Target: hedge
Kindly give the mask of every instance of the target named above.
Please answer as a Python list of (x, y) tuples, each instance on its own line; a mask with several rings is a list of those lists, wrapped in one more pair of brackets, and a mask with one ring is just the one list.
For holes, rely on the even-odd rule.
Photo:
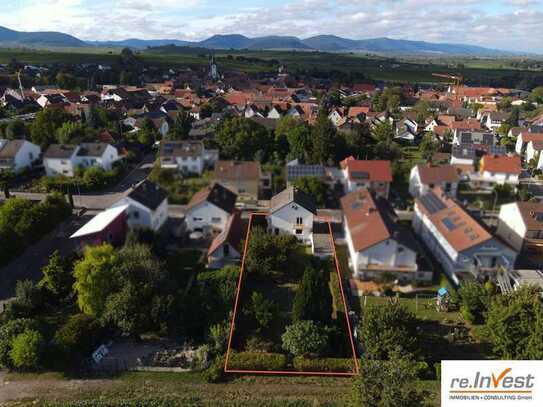
[(302, 357), (295, 357), (293, 361), (293, 365), (296, 371), (305, 372), (354, 372), (354, 363), (353, 359), (345, 358), (327, 358), (309, 359)]
[(340, 284), (338, 275), (336, 271), (332, 271), (330, 274), (330, 281), (329, 283), (331, 295), (332, 295), (333, 315), (332, 314), (333, 319), (344, 319), (344, 307), (342, 298), (341, 293)]
[(287, 363), (287, 356), (283, 354), (273, 353), (247, 352), (232, 352), (229, 357), (228, 366), (229, 369), (242, 370), (265, 370), (274, 371), (285, 370)]

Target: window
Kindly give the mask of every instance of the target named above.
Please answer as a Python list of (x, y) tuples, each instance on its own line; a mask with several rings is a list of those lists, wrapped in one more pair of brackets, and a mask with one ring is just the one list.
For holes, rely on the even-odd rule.
[(451, 185), (450, 183), (446, 183), (445, 186), (445, 192), (450, 192), (451, 190)]
[(238, 191), (239, 194), (247, 193), (245, 192), (247, 191), (243, 188), (239, 188)]
[(223, 253), (225, 257), (229, 256), (230, 254), (230, 246), (227, 244), (223, 246)]
[(140, 216), (139, 211), (134, 211), (133, 213), (134, 219), (139, 219)]
[(301, 217), (297, 217), (296, 220), (296, 225), (301, 226), (299, 225), (303, 225), (303, 218)]
[(274, 233), (275, 231), (275, 235), (279, 235), (279, 229), (277, 228), (276, 227)]
[(400, 253), (404, 252), (404, 248), (402, 247), (398, 247), (398, 253)]
[(203, 219), (199, 217), (194, 217), (193, 220), (195, 222), (199, 222), (203, 221)]
[(61, 165), (67, 165), (67, 161), (65, 160), (61, 160)]
[(296, 232), (297, 235), (301, 235), (303, 232), (303, 230), (301, 229), (297, 229)]
[(34, 156), (32, 152), (29, 152), (29, 158), (32, 162), (34, 160)]
[(215, 217), (214, 216), (211, 220), (211, 222), (216, 224), (221, 222), (221, 218)]

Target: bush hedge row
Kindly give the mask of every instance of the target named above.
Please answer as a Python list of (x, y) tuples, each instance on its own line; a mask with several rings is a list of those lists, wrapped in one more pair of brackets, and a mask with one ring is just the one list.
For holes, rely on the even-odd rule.
[(326, 358), (310, 359), (302, 357), (295, 357), (293, 361), (293, 365), (296, 371), (305, 372), (354, 372), (354, 363), (353, 359), (343, 358)]
[(285, 370), (287, 363), (287, 356), (283, 354), (273, 353), (247, 352), (234, 352), (230, 354), (228, 365), (229, 369), (242, 370), (265, 370), (274, 371)]

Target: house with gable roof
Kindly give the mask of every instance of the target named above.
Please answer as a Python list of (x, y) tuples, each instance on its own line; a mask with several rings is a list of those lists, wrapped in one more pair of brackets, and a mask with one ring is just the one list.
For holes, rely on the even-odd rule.
[(412, 197), (416, 197), (421, 196), (431, 189), (437, 186), (441, 187), (444, 191), (452, 196), (456, 196), (460, 176), (457, 168), (451, 165), (441, 165), (437, 166), (431, 165), (417, 165), (411, 169), (409, 191)]
[(228, 220), (234, 212), (237, 199), (237, 194), (218, 183), (206, 187), (196, 193), (192, 198), (187, 206), (185, 214), (185, 222), (187, 230), (200, 232), (210, 235), (219, 233), (225, 230)]
[(346, 192), (351, 192), (363, 188), (367, 188), (383, 198), (388, 198), (390, 190), (390, 185), (393, 180), (391, 162), (386, 160), (357, 160), (351, 156), (339, 163), (342, 170), (344, 187)]
[(496, 234), (511, 245), (518, 253), (533, 254), (539, 254), (543, 252), (543, 203), (537, 202), (516, 202), (500, 206), (499, 221)]
[(155, 231), (161, 229), (168, 219), (169, 215), (168, 192), (158, 185), (145, 179), (129, 192), (128, 195), (121, 199), (112, 206), (112, 208), (122, 207), (126, 207), (127, 224), (130, 229), (149, 229)]
[(498, 270), (502, 268), (509, 270), (513, 269), (517, 255), (513, 249), (495, 237), (481, 224), (474, 218), (456, 201), (448, 195), (441, 188), (437, 187), (427, 191), (415, 199), (415, 215), (413, 221), (414, 229), (450, 278), (458, 285), (462, 279), (495, 277)]
[(223, 231), (214, 238), (207, 252), (208, 268), (213, 269), (219, 269), (223, 267), (227, 264), (235, 264), (239, 262), (241, 258), (242, 250), (241, 243), (246, 234), (246, 228), (241, 217), (241, 212), (235, 211), (229, 218)]
[(404, 280), (425, 280), (433, 278), (431, 272), (419, 271), (417, 260), (419, 250), (416, 246), (416, 240), (409, 229), (400, 225), (394, 211), (386, 199), (377, 196), (367, 189), (363, 188), (349, 193), (341, 199), (341, 203), (344, 219), (345, 237), (349, 251), (350, 263), (354, 276), (363, 280), (379, 278), (387, 273)]
[(289, 234), (293, 235), (306, 244), (310, 244), (314, 220), (317, 213), (316, 203), (313, 197), (294, 187), (289, 187), (278, 194), (272, 197), (270, 204), (270, 211), (267, 218), (268, 226), (268, 230), (275, 234)]

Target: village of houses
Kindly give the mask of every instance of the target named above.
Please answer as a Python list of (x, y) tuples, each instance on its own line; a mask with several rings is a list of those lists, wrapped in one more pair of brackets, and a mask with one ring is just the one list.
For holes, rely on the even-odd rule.
[[(543, 245), (543, 205), (538, 198), (539, 173), (543, 166), (543, 116), (522, 120), (505, 135), (498, 134), (498, 130), (511, 114), (498, 109), (501, 100), (508, 98), (514, 107), (527, 103), (528, 93), (512, 89), (459, 86), (413, 89), (407, 86), (401, 89), (412, 103), (425, 100), (432, 110), (432, 117), (420, 123), (408, 106), (399, 106), (399, 115), (394, 117), (386, 112), (372, 110), (370, 99), (386, 85), (365, 83), (343, 86), (338, 90), (341, 98), (362, 96), (360, 106), (336, 106), (330, 110), (329, 119), (339, 132), (365, 122), (370, 128), (389, 121), (399, 145), (416, 148), (423, 136), (430, 135), (441, 147), (433, 162), (419, 162), (409, 170), (409, 196), (401, 206), (394, 188), (393, 163), (387, 160), (367, 160), (362, 157), (346, 156), (335, 166), (293, 161), (284, 163), (283, 174), (286, 181), (281, 190), (274, 190), (273, 174), (267, 172), (259, 161), (224, 160), (219, 149), (206, 147), (225, 116), (244, 117), (272, 131), (282, 117), (292, 117), (313, 125), (320, 109), (315, 90), (308, 85), (285, 86), (287, 74), (282, 71), (275, 77), (257, 81), (235, 75), (219, 77), (214, 64), (208, 75), (200, 78), (196, 72), (171, 70), (163, 83), (148, 83), (143, 87), (103, 85), (100, 91), (70, 92), (51, 86), (28, 89), (3, 89), (2, 108), (16, 110), (31, 104), (37, 109), (62, 108), (77, 119), (89, 114), (93, 105), (121, 112), (123, 126), (136, 133), (143, 120), (150, 119), (163, 140), (155, 142), (156, 166), (183, 176), (199, 177), (210, 173), (209, 184), (197, 192), (181, 207), (182, 223), (176, 231), (187, 245), (200, 248), (209, 270), (219, 269), (228, 264), (240, 264), (249, 213), (266, 213), (269, 234), (294, 234), (316, 257), (332, 256), (331, 241), (318, 223), (332, 222), (335, 245), (346, 248), (351, 276), (347, 287), (352, 296), (382, 295), (379, 283), (391, 275), (398, 287), (437, 282), (442, 274), (456, 286), (469, 279), (495, 281), (503, 292), (527, 283), (543, 285), (541, 249)], [(171, 205), (167, 189), (145, 178), (127, 187), (118, 201), (105, 208), (70, 236), (74, 250), (106, 242), (121, 245), (129, 229), (142, 228), (159, 232), (170, 225)], [(30, 168), (41, 167), (46, 177), (73, 177), (77, 168), (99, 167), (107, 171), (126, 156), (126, 144), (121, 136), (113, 136), (105, 129), (95, 141), (73, 145), (51, 144), (44, 150), (27, 139), (0, 139), (0, 168), (19, 174)], [(496, 186), (508, 185), (512, 192), (529, 187), (531, 200), (503, 202), (483, 211), (460, 197), (460, 191), (468, 190), (497, 199)], [(339, 206), (319, 207), (314, 197), (295, 186), (296, 180), (303, 177), (317, 178), (332, 189), (339, 190)], [(171, 124), (179, 111), (189, 111), (193, 121), (187, 140), (177, 141), (167, 139)], [(201, 117), (200, 107), (218, 94), (226, 103), (222, 111)], [(34, 114), (24, 114), (21, 119), (31, 122)], [(197, 87), (204, 88), (206, 92), (195, 92)]]

